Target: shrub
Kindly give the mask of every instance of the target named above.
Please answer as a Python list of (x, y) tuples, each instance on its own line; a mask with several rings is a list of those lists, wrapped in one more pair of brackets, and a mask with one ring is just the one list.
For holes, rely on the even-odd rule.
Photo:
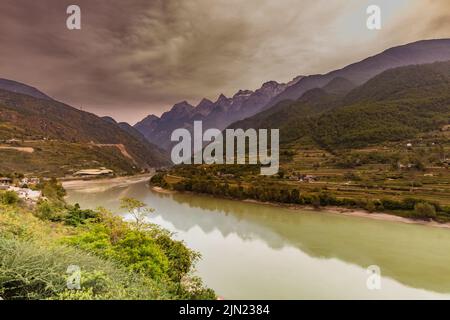
[(432, 205), (428, 203), (422, 202), (424, 203), (417, 203), (414, 208), (415, 213), (416, 217), (420, 218), (431, 219), (435, 219), (436, 217), (436, 208)]
[(65, 209), (59, 204), (55, 203), (45, 200), (47, 201), (40, 201), (34, 210), (34, 215), (40, 219), (43, 220), (47, 220), (56, 222), (57, 221), (62, 221), (64, 218), (64, 213), (63, 209)]
[(10, 205), (17, 204), (20, 200), (19, 196), (15, 192), (11, 191), (5, 191), (0, 194), (0, 202), (5, 205)]
[(375, 212), (377, 208), (375, 204), (372, 200), (368, 200), (365, 207), (366, 210), (371, 213)]
[(129, 225), (117, 217), (113, 217), (109, 213), (105, 213), (101, 222), (95, 223), (87, 223), (85, 230), (74, 236), (67, 239), (68, 243), (86, 251), (93, 252), (102, 257), (115, 260), (121, 263), (131, 271), (141, 272), (153, 278), (161, 278), (168, 270), (169, 261), (155, 241), (149, 232), (130, 229)]
[(58, 201), (63, 202), (64, 196), (66, 195), (66, 191), (65, 190), (62, 186), (57, 180), (53, 178), (52, 180), (42, 182), (37, 186), (42, 192), (43, 196), (44, 196), (53, 201)]
[(66, 213), (64, 217), (64, 220), (67, 225), (76, 226), (83, 224), (90, 220), (94, 220), (99, 218), (99, 213), (96, 212), (92, 210), (81, 210), (79, 204), (75, 204), (74, 206), (69, 208)]

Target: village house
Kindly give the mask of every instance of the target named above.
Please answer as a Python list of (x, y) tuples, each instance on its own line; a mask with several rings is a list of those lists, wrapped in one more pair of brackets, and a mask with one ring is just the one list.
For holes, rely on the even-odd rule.
[(38, 178), (24, 178), (20, 180), (19, 186), (23, 188), (26, 187), (35, 186), (39, 184), (40, 183), (40, 179)]
[(22, 140), (14, 139), (10, 139), (6, 141), (6, 143), (12, 145), (16, 145), (20, 143), (21, 141)]
[(221, 172), (218, 172), (217, 175), (218, 177), (227, 178), (235, 178), (235, 175), (233, 174), (225, 174)]
[(308, 183), (317, 181), (319, 179), (315, 176), (313, 175), (302, 175), (299, 180), (299, 181), (303, 182), (307, 182)]
[(10, 178), (4, 177), (0, 177), (0, 185), (8, 185), (12, 184), (13, 180)]
[(23, 200), (28, 201), (35, 203), (39, 201), (42, 197), (42, 192), (40, 191), (33, 190), (26, 188), (22, 188), (11, 186), (6, 190), (15, 192), (19, 197), (19, 198)]
[(10, 188), (8, 187), (12, 184), (13, 180), (9, 178), (5, 177), (0, 177), (0, 190), (6, 190)]

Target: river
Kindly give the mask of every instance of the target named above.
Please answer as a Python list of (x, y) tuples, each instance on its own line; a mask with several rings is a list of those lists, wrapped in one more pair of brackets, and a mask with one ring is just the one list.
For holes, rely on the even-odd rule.
[[(94, 208), (102, 206), (120, 215), (119, 198), (132, 197), (140, 200), (156, 210), (148, 220), (176, 233), (175, 238), (184, 241), (189, 247), (200, 252), (203, 258), (197, 265), (197, 274), (224, 299), (450, 299), (450, 230), (425, 226), (339, 215), (332, 213), (294, 210), (267, 205), (227, 200), (189, 194), (176, 194), (160, 193), (150, 190), (145, 181), (132, 183), (114, 184), (102, 181), (82, 186), (68, 188), (68, 203), (78, 203), (84, 208)], [(370, 275), (366, 269), (374, 264), (381, 269), (380, 286), (372, 290), (368, 290), (367, 281)]]

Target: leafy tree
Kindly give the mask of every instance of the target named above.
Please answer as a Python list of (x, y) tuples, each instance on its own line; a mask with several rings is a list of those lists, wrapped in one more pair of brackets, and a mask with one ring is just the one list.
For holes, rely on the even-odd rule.
[(120, 208), (126, 210), (133, 217), (134, 221), (134, 225), (137, 230), (144, 228), (147, 223), (145, 221), (149, 214), (154, 212), (154, 208), (147, 208), (146, 204), (138, 200), (130, 198), (121, 198), (121, 204)]
[(416, 204), (414, 209), (417, 216), (417, 217), (422, 218), (429, 218), (433, 219), (436, 218), (436, 207), (428, 203), (422, 202), (423, 203), (418, 203)]

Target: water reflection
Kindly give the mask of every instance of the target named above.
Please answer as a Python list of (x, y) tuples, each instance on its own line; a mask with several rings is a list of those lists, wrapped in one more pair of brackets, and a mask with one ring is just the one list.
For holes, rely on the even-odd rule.
[[(375, 264), (381, 267), (383, 275), (393, 279), (409, 287), (419, 288), (440, 293), (450, 293), (450, 230), (350, 217), (305, 211), (300, 212), (277, 207), (185, 194), (173, 194), (157, 193), (149, 190), (143, 182), (125, 187), (115, 187), (95, 192), (85, 192), (69, 191), (69, 200), (90, 207), (102, 206), (114, 210), (118, 209), (118, 199), (125, 197), (133, 197), (141, 200), (156, 209), (156, 219), (190, 239), (194, 237), (222, 246), (240, 245), (244, 247), (247, 245), (255, 250), (261, 250), (262, 254), (270, 255), (296, 249), (290, 256), (296, 255), (295, 264), (307, 263), (307, 259), (302, 254), (315, 259), (316, 263), (329, 263), (325, 266), (320, 264), (321, 268), (331, 268), (335, 260), (360, 267), (362, 273), (367, 266)], [(216, 252), (218, 248), (212, 248), (202, 243), (197, 243), (198, 239), (192, 239), (193, 244), (204, 250), (204, 260), (210, 255), (211, 261), (203, 262), (203, 268), (210, 268), (219, 261), (225, 263)], [(238, 250), (226, 247), (230, 254)], [(270, 249), (264, 249), (262, 245), (255, 246), (259, 242)], [(227, 244), (225, 240), (234, 239)], [(256, 266), (244, 266), (252, 268)]]

